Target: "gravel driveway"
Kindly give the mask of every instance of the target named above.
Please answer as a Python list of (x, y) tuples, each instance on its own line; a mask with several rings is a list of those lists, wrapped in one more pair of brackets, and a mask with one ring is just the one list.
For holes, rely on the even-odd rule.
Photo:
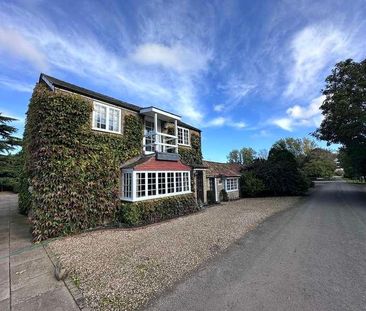
[(70, 272), (72, 277), (83, 293), (89, 307), (99, 310), (134, 310), (142, 306), (149, 300), (163, 291), (211, 257), (224, 249), (269, 216), (293, 206), (299, 201), (300, 197), (284, 197), (280, 198), (265, 198), (243, 199), (211, 207), (199, 213), (143, 228), (133, 230), (119, 229), (113, 229), (91, 232), (54, 241), (49, 245)]

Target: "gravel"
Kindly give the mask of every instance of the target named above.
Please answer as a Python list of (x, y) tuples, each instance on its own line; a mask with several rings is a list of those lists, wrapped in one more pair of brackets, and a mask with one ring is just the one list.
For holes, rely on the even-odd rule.
[(152, 298), (171, 286), (185, 275), (195, 269), (201, 264), (230, 245), (269, 216), (293, 206), (299, 201), (300, 197), (282, 197), (280, 198), (266, 198), (244, 199), (234, 201), (211, 207), (199, 213), (138, 229), (111, 229), (86, 233), (54, 241), (49, 244), (50, 248), (69, 271), (75, 283), (81, 290), (89, 307), (96, 310), (135, 310), (140, 308)]

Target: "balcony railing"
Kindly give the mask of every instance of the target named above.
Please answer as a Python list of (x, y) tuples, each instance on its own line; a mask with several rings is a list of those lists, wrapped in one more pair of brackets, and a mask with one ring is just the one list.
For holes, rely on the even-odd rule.
[(156, 152), (178, 153), (178, 140), (177, 136), (167, 134), (153, 131), (150, 131), (144, 135), (145, 139), (144, 147), (145, 153), (153, 152), (158, 151)]

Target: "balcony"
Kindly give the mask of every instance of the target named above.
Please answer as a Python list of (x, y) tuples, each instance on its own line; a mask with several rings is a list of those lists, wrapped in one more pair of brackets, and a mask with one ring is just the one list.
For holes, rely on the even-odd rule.
[(178, 153), (178, 140), (177, 136), (167, 134), (159, 132), (151, 131), (149, 131), (145, 133), (144, 138), (144, 149), (145, 153), (156, 152), (174, 153)]
[[(180, 116), (170, 113), (154, 107), (148, 107), (140, 110), (140, 112), (144, 117), (144, 133), (143, 146), (145, 154), (154, 153), (171, 153), (178, 154), (178, 127), (177, 123), (181, 118)], [(171, 131), (168, 135), (168, 127)]]

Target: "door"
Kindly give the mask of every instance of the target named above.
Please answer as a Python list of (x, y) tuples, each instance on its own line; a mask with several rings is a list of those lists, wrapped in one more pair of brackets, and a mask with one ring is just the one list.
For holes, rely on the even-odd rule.
[(215, 178), (211, 177), (210, 176), (208, 186), (209, 188), (207, 192), (207, 200), (209, 204), (212, 204), (216, 202), (216, 191)]
[(200, 202), (204, 203), (204, 189), (203, 176), (203, 172), (201, 171), (196, 171), (196, 187), (197, 201), (202, 201)]

